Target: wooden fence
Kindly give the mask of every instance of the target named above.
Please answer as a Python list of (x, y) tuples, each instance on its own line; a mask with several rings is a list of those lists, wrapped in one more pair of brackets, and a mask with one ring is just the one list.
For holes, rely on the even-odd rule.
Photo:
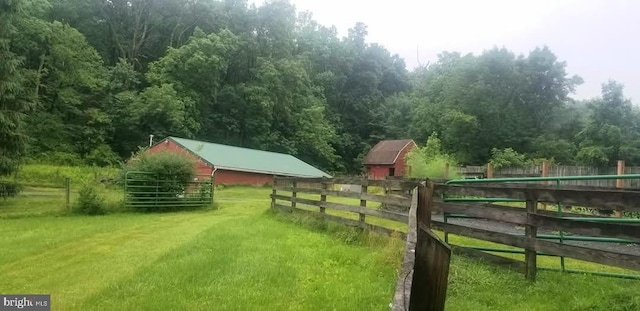
[[(538, 231), (561, 231), (576, 236), (584, 236), (625, 239), (634, 242), (640, 242), (640, 226), (636, 224), (595, 222), (592, 217), (579, 214), (563, 214), (572, 218), (558, 217), (554, 212), (538, 210), (538, 203), (548, 203), (553, 204), (560, 202), (567, 204), (640, 212), (640, 191), (625, 189), (599, 189), (595, 188), (583, 189), (578, 187), (558, 189), (552, 186), (542, 185), (506, 183), (473, 183), (471, 184), (436, 184), (435, 191), (434, 209), (440, 212), (465, 215), (491, 221), (495, 224), (505, 223), (526, 228), (523, 236), (491, 228), (499, 226), (479, 226), (466, 222), (454, 223), (437, 220), (432, 221), (433, 228), (449, 233), (492, 242), (524, 249), (525, 255), (524, 262), (471, 249), (459, 249), (498, 263), (506, 264), (524, 272), (526, 277), (532, 280), (536, 277), (538, 252), (553, 256), (565, 257), (633, 270), (640, 270), (640, 253), (637, 248), (633, 251), (622, 251), (626, 249), (607, 250), (589, 245), (576, 245), (552, 241), (539, 236)], [(446, 195), (462, 197), (467, 196), (490, 198), (508, 198), (526, 201), (526, 208), (513, 207), (487, 203), (475, 203), (447, 202), (441, 198)]]
[[(537, 260), (538, 256), (549, 256), (564, 257), (632, 270), (640, 270), (640, 247), (598, 247), (596, 242), (576, 244), (580, 237), (621, 239), (619, 243), (640, 243), (640, 225), (636, 223), (612, 222), (599, 222), (589, 215), (563, 212), (563, 217), (554, 212), (537, 208), (540, 204), (561, 204), (634, 212), (640, 212), (640, 190), (585, 187), (569, 187), (557, 188), (551, 184), (491, 183), (489, 179), (466, 184), (448, 184), (430, 181), (433, 191), (416, 180), (369, 180), (357, 178), (329, 179), (307, 179), (275, 178), (272, 196), (273, 208), (316, 215), (338, 222), (387, 234), (398, 233), (386, 224), (366, 222), (371, 218), (383, 218), (397, 224), (408, 224), (408, 234), (400, 234), (407, 239), (404, 270), (413, 267), (413, 276), (404, 282), (398, 281), (397, 288), (411, 288), (411, 292), (431, 293), (436, 297), (442, 297), (443, 293), (436, 294), (438, 288), (446, 288), (450, 251), (481, 257), (494, 263), (506, 265), (522, 272), (529, 280), (535, 280), (539, 266)], [(521, 249), (524, 254), (524, 261), (495, 254), (495, 250), (451, 245), (451, 249), (431, 232), (430, 228), (441, 231), (448, 235), (453, 234)], [(515, 199), (525, 202), (525, 208), (489, 203), (451, 201), (466, 197)], [(368, 193), (368, 188), (373, 187), (394, 187), (398, 189), (416, 189), (418, 195), (412, 198), (403, 193), (382, 195)], [(360, 183), (362, 191), (358, 193), (332, 190), (327, 187), (332, 183)], [(386, 210), (373, 202), (415, 207), (416, 218), (412, 214), (414, 209), (404, 212)], [(470, 221), (441, 220), (440, 215), (431, 217), (432, 212), (462, 215), (467, 218), (476, 218)], [(413, 305), (415, 299), (420, 300), (419, 295), (409, 297), (396, 294), (394, 307), (400, 305)], [(542, 232), (562, 232), (568, 237), (558, 242), (545, 236)], [(332, 197), (357, 199), (356, 204), (328, 201), (327, 196)], [(524, 234), (512, 232), (519, 227), (524, 227)], [(436, 303), (437, 298), (418, 303)], [(301, 181), (306, 183), (304, 188), (296, 186)], [(354, 213), (358, 217), (349, 217), (345, 215)], [(316, 200), (307, 195), (319, 195)], [(432, 288), (430, 284), (440, 284)], [(298, 197), (304, 193), (307, 197)], [(504, 230), (505, 226), (513, 230)]]
[[(403, 268), (397, 283), (392, 310), (444, 310), (451, 252), (451, 248), (443, 242), (430, 230), (434, 187), (432, 182), (428, 186), (416, 180), (371, 180), (360, 178), (313, 179), (285, 178), (275, 177), (272, 195), (272, 208), (299, 213), (311, 214), (344, 224), (387, 234), (399, 234), (406, 238)], [(370, 217), (377, 217), (408, 226), (406, 233), (367, 222)], [(361, 192), (330, 190), (333, 184), (359, 184)], [(359, 205), (348, 204), (355, 202), (329, 202), (328, 197), (359, 199)], [(384, 195), (368, 193), (369, 187), (382, 187)], [(405, 213), (388, 210), (390, 206), (407, 208)], [(357, 220), (345, 216), (345, 212), (358, 214)], [(319, 195), (318, 199), (303, 198), (298, 195)], [(327, 209), (337, 211), (344, 215), (327, 213)], [(279, 203), (286, 200), (287, 204)], [(288, 194), (278, 194), (284, 192)]]
[[(371, 180), (355, 177), (349, 177), (329, 179), (319, 178), (297, 178), (275, 177), (271, 198), (272, 202), (272, 207), (300, 213), (314, 213), (318, 212), (325, 218), (348, 225), (359, 227), (386, 234), (396, 233), (404, 238), (407, 233), (368, 222), (366, 216), (391, 220), (403, 225), (408, 224), (408, 212), (412, 202), (411, 191), (420, 184), (413, 180)], [(337, 184), (350, 185), (360, 185), (361, 192), (333, 190), (332, 186)], [(371, 187), (379, 188), (379, 194), (368, 192)], [(339, 200), (329, 201), (328, 197), (342, 198), (352, 200)], [(327, 213), (327, 209), (341, 212), (343, 214)], [(357, 218), (347, 216), (344, 212), (356, 214)], [(319, 197), (315, 198), (309, 198), (310, 195)], [(397, 207), (405, 209), (400, 212)], [(281, 201), (287, 201), (285, 205)]]
[[(550, 177), (573, 176), (590, 176), (605, 175), (628, 174), (640, 174), (640, 167), (636, 166), (625, 166), (623, 161), (619, 161), (617, 167), (611, 167), (601, 168), (585, 166), (577, 166), (549, 165), (546, 172), (542, 165), (520, 168), (504, 168), (497, 170), (493, 170), (490, 165), (484, 166), (469, 166), (457, 168), (457, 172), (466, 178), (496, 178), (529, 177)], [(630, 179), (625, 181), (621, 184), (615, 180), (584, 180), (562, 181), (561, 186), (582, 186), (608, 188), (627, 188), (640, 189), (640, 179)]]
[(410, 230), (415, 230), (417, 233), (415, 249), (405, 254), (405, 258), (410, 257), (415, 253), (415, 263), (413, 266), (413, 273), (410, 296), (410, 306), (409, 310), (444, 310), (446, 299), (446, 293), (448, 285), (448, 278), (451, 253), (451, 248), (445, 243), (440, 240), (431, 230), (431, 217), (433, 204), (434, 186), (433, 182), (427, 182), (426, 186), (420, 185), (417, 189), (417, 203), (415, 228), (410, 225)]

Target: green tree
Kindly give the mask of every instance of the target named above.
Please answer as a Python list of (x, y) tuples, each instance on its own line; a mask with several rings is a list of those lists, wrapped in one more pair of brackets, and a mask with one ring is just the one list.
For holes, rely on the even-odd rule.
[(551, 116), (560, 111), (569, 100), (568, 96), (581, 81), (580, 77), (568, 76), (565, 70), (566, 64), (557, 60), (555, 56), (547, 47), (535, 50), (526, 55), (517, 56), (508, 50), (495, 48), (484, 52), (477, 56), (469, 54), (463, 56), (458, 53), (446, 52), (439, 55), (438, 62), (426, 68), (421, 68), (415, 71), (412, 78), (413, 84), (412, 96), (417, 103), (410, 127), (410, 131), (415, 138), (424, 137), (424, 133), (439, 132), (443, 138), (445, 150), (455, 154), (465, 164), (482, 164), (489, 160), (493, 148), (503, 149), (510, 148), (528, 153), (532, 153), (532, 142), (538, 136), (546, 133), (554, 120)]
[(153, 85), (172, 84), (179, 97), (191, 97), (195, 102), (194, 109), (186, 112), (199, 124), (201, 130), (204, 135), (213, 135), (219, 129), (227, 125), (224, 120), (229, 107), (225, 107), (225, 103), (218, 100), (224, 85), (224, 81), (229, 65), (229, 61), (238, 49), (239, 38), (226, 29), (218, 33), (205, 34), (202, 30), (196, 30), (187, 43), (179, 48), (169, 48), (166, 55), (156, 62), (151, 64), (147, 77)]
[(7, 0), (0, 0), (0, 60), (0, 105), (0, 175), (6, 175), (15, 171), (24, 152), (27, 138), (24, 133), (24, 119), (31, 106), (25, 93), (24, 84), (25, 77), (22, 66), (23, 58), (13, 52), (11, 39), (15, 34), (14, 22), (18, 17), (21, 1)]
[[(33, 39), (37, 46), (31, 48), (39, 53), (40, 62), (37, 66), (30, 68), (33, 77), (34, 91), (37, 101), (37, 112), (29, 117), (29, 136), (33, 138), (30, 147), (32, 153), (38, 153), (61, 149), (85, 155), (97, 146), (106, 142), (111, 120), (104, 110), (104, 102), (106, 82), (106, 70), (98, 54), (78, 31), (60, 22), (46, 23), (46, 33), (44, 37)], [(34, 23), (25, 26), (42, 26)]]
[(581, 131), (576, 136), (581, 147), (577, 155), (580, 162), (589, 165), (614, 165), (617, 160), (625, 160), (632, 165), (638, 163), (636, 154), (640, 151), (636, 138), (640, 133), (634, 125), (640, 120), (634, 110), (630, 100), (626, 99), (623, 92), (624, 86), (616, 81), (610, 81), (602, 85), (602, 96), (591, 100), (587, 105), (592, 114)]

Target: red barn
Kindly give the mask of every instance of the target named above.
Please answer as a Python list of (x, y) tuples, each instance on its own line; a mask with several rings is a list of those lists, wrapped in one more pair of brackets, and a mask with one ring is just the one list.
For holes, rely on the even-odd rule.
[(403, 176), (407, 173), (406, 156), (416, 145), (414, 141), (410, 139), (406, 139), (402, 140), (385, 140), (378, 143), (371, 149), (364, 159), (364, 164), (369, 178), (376, 179), (382, 179), (388, 176)]
[(291, 155), (212, 143), (174, 137), (169, 137), (152, 146), (147, 152), (156, 152), (162, 150), (168, 150), (176, 152), (182, 152), (192, 157), (197, 161), (196, 170), (198, 175), (214, 176), (216, 185), (220, 184), (235, 185), (259, 185), (272, 184), (274, 175), (279, 176), (302, 177), (325, 177), (330, 178), (331, 176)]

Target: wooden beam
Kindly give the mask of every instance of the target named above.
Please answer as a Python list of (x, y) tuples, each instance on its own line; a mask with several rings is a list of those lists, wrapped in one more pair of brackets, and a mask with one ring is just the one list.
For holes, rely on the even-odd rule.
[(456, 253), (465, 255), (487, 261), (487, 262), (509, 268), (518, 272), (523, 273), (525, 272), (525, 263), (522, 261), (493, 254), (488, 252), (478, 250), (461, 246), (451, 245), (453, 252)]
[[(625, 161), (623, 160), (618, 160), (617, 165), (617, 175), (624, 175), (625, 173)], [(624, 180), (622, 179), (617, 179), (616, 182), (616, 188), (624, 188)], [(621, 218), (623, 215), (622, 211), (620, 209), (616, 209), (614, 212), (615, 217)]]
[(624, 239), (628, 239), (640, 242), (640, 225), (625, 224), (601, 223), (590, 221), (586, 217), (585, 220), (572, 220), (543, 215), (529, 215), (528, 222), (540, 228), (549, 229), (567, 232), (574, 234), (593, 236), (619, 238)]
[(525, 249), (532, 248), (539, 252), (547, 253), (551, 255), (562, 256), (612, 266), (640, 271), (640, 256), (573, 245), (541, 240), (534, 240), (524, 236), (512, 235), (500, 232), (468, 227), (454, 224), (437, 221), (432, 221), (433, 228), (441, 231), (445, 230), (451, 234), (455, 234), (477, 239), (503, 244)]
[(526, 248), (527, 244), (527, 238), (523, 236), (515, 235), (494, 231), (479, 229), (450, 223), (446, 223), (436, 220), (432, 220), (432, 227), (434, 230), (445, 231), (451, 234), (455, 234), (468, 237), (492, 242), (522, 248)]
[(300, 198), (293, 198), (289, 196), (281, 195), (276, 195), (275, 198), (279, 200), (292, 201), (302, 204), (344, 211), (368, 215), (404, 223), (408, 223), (408, 215), (403, 213), (395, 213), (390, 211), (380, 210), (352, 205), (308, 199)]
[[(327, 200), (327, 195), (325, 194), (321, 194), (320, 199), (321, 202), (326, 202)], [(328, 184), (325, 182), (323, 182), (322, 185), (322, 189), (325, 191), (329, 190), (328, 189)], [(319, 212), (323, 214), (325, 213), (325, 207), (321, 206), (319, 208)]]
[(360, 228), (381, 234), (390, 236), (395, 235), (399, 236), (402, 240), (406, 239), (406, 233), (399, 231), (376, 225), (365, 223), (363, 227), (358, 220), (350, 219), (328, 214), (320, 215), (319, 213), (312, 211), (297, 208), (292, 211), (295, 213), (303, 214), (331, 221), (353, 227), (357, 227)]
[(440, 185), (436, 188), (439, 194), (446, 193), (450, 195), (476, 196), (492, 198), (510, 198), (524, 200), (536, 200), (539, 202), (553, 203), (560, 202), (567, 204), (592, 207), (599, 207), (605, 209), (617, 209), (635, 211), (640, 211), (640, 191), (624, 190), (592, 190), (588, 191), (572, 189), (558, 189), (546, 187), (539, 185), (489, 184), (466, 184), (462, 185)]
[[(289, 182), (312, 183), (319, 184), (326, 182), (332, 184), (339, 184), (360, 185), (363, 177), (357, 176), (353, 176), (351, 177), (321, 178), (311, 178), (289, 177), (277, 177), (274, 179), (278, 181)], [(416, 187), (423, 180), (417, 179), (390, 179), (378, 180), (368, 179), (368, 186), (382, 187), (397, 188), (408, 191)]]
[[(537, 267), (537, 253), (534, 247), (529, 246), (525, 250), (525, 276), (528, 280), (535, 281), (536, 277)], [(527, 224), (525, 227), (525, 236), (531, 240), (535, 240), (537, 236), (537, 227), (532, 224)], [(538, 202), (535, 200), (531, 200), (526, 202), (526, 212), (528, 217), (536, 213)]]
[(316, 188), (308, 188), (290, 187), (279, 186), (275, 187), (276, 190), (310, 194), (316, 194), (328, 196), (351, 198), (369, 201), (373, 201), (387, 204), (392, 205), (410, 207), (411, 203), (411, 199), (404, 197), (387, 196), (364, 193), (339, 191)]
[[(364, 179), (361, 181), (360, 210), (362, 211), (366, 209), (366, 199), (361, 198), (367, 193), (368, 182), (367, 184), (368, 179)], [(361, 226), (364, 227), (365, 223), (365, 213), (359, 212), (359, 221)]]
[(526, 210), (521, 208), (509, 207), (492, 204), (470, 204), (434, 201), (434, 210), (437, 211), (449, 213), (461, 214), (488, 219), (522, 225), (527, 224), (527, 219)]

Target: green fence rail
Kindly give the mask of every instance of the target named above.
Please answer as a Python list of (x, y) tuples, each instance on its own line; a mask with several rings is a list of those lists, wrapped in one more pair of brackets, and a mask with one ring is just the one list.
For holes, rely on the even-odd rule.
[[(459, 179), (446, 181), (445, 185), (458, 184), (503, 183), (551, 182), (555, 182), (555, 187), (559, 189), (562, 181), (599, 180), (619, 180), (640, 179), (640, 174), (630, 174), (626, 175), (601, 175), (579, 176), (535, 177), (507, 178), (473, 179)], [(564, 231), (559, 231), (558, 235), (542, 234), (538, 234), (537, 238), (543, 239), (558, 240), (561, 244), (565, 241), (575, 241), (609, 243), (640, 244), (636, 241), (613, 238), (585, 236), (575, 236), (567, 235)], [(538, 269), (547, 270), (559, 271), (571, 273), (585, 273), (604, 276), (635, 279), (640, 279), (640, 275), (632, 274), (615, 273), (566, 269), (565, 256), (557, 256), (540, 253), (536, 255), (560, 257), (560, 268), (542, 267)], [(640, 224), (640, 219), (634, 218), (583, 217), (564, 217), (563, 214), (562, 202), (556, 203), (558, 216), (563, 219), (587, 221), (606, 223), (617, 223)], [(447, 198), (445, 193), (442, 198), (444, 202), (507, 203), (527, 202), (524, 200), (505, 198)], [(469, 246), (461, 246), (464, 247), (484, 251), (501, 253), (524, 254), (524, 250), (516, 249)], [(481, 219), (483, 218), (460, 214), (443, 212), (443, 220), (446, 224), (449, 219)], [(444, 232), (444, 236), (445, 242), (449, 242), (448, 232)]]
[(214, 193), (214, 180), (212, 176), (200, 175), (189, 181), (181, 180), (176, 179), (174, 176), (135, 171), (129, 171), (125, 173), (124, 193), (125, 205), (129, 207), (143, 209), (168, 209), (198, 207), (209, 205), (213, 203)]

